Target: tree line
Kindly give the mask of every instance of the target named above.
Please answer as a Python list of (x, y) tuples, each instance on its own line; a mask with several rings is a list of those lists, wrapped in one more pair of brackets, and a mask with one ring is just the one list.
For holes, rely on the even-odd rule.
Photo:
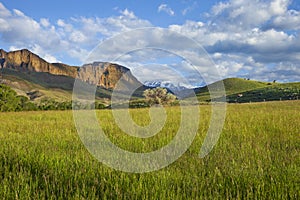
[[(25, 96), (19, 95), (12, 89), (8, 86), (0, 83), (0, 112), (26, 111), (49, 110), (68, 110), (72, 109), (72, 102), (75, 109), (108, 109), (112, 106), (107, 106), (100, 102), (96, 102), (89, 104), (83, 104), (79, 102), (65, 101), (61, 102), (53, 99), (47, 98), (42, 99), (38, 102), (32, 102), (29, 98)], [(155, 88), (151, 89), (144, 90), (144, 94), (145, 99), (141, 99), (129, 102), (129, 108), (136, 108), (149, 107), (156, 104), (167, 105), (173, 105), (176, 100), (176, 96), (170, 93), (164, 88)]]
[(59, 102), (54, 100), (54, 99), (45, 98), (40, 101), (41, 102), (36, 102), (30, 101), (28, 97), (20, 95), (19, 95), (12, 89), (8, 86), (3, 84), (0, 84), (0, 112), (5, 112), (22, 111), (26, 111), (47, 110), (67, 110), (72, 109), (72, 101)]

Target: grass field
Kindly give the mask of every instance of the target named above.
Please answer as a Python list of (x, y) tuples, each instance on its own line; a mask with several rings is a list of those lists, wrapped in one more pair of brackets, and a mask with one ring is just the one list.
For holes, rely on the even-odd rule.
[[(126, 173), (112, 169), (99, 162), (90, 155), (81, 142), (75, 128), (71, 111), (59, 111), (0, 113), (0, 198), (7, 199), (151, 199), (300, 199), (300, 101), (284, 101), (277, 102), (227, 105), (227, 116), (221, 137), (211, 153), (203, 159), (199, 159), (199, 151), (207, 130), (210, 117), (210, 109), (209, 105), (200, 106), (200, 123), (198, 133), (192, 145), (186, 153), (174, 163), (159, 171), (141, 174)], [(148, 139), (134, 139), (122, 133), (115, 124), (110, 110), (101, 110), (97, 112), (102, 128), (114, 143), (127, 150), (139, 152), (148, 152), (167, 144), (173, 137), (177, 130), (180, 117), (180, 110), (176, 107), (167, 108), (168, 117), (166, 125), (158, 135)], [(134, 119), (138, 124), (145, 125), (150, 121), (146, 109), (132, 109), (131, 113)]]

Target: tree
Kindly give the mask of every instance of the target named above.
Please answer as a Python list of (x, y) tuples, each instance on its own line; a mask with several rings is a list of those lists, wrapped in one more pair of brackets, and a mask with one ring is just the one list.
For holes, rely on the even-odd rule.
[(149, 89), (145, 90), (143, 94), (147, 101), (150, 105), (159, 104), (163, 105), (167, 104), (171, 104), (172, 103), (176, 100), (176, 96), (170, 93), (168, 93), (167, 89), (157, 87), (159, 88)]
[(0, 85), (0, 111), (17, 111), (19, 108), (21, 103), (21, 99), (17, 97), (17, 93), (8, 86), (1, 84)]

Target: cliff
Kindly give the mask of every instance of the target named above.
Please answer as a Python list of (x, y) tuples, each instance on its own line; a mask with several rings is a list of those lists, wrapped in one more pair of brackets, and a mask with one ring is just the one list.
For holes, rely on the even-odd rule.
[(61, 63), (49, 63), (35, 54), (26, 49), (19, 50), (15, 51), (7, 52), (0, 48), (0, 68), (19, 72), (23, 73), (27, 73), (34, 72), (34, 76), (41, 76), (45, 77), (45, 73), (50, 75), (42, 79), (47, 79), (48, 85), (51, 80), (58, 82), (58, 78), (65, 80), (62, 76), (66, 77), (77, 78), (87, 83), (96, 85), (102, 87), (106, 89), (111, 89), (115, 88), (116, 84), (122, 76), (123, 77), (122, 81), (127, 87), (127, 88), (137, 84), (142, 85), (131, 73), (129, 69), (120, 65), (104, 62), (95, 62), (91, 64), (87, 64), (81, 67), (75, 66), (71, 66)]
[(46, 72), (55, 75), (60, 75), (69, 76), (75, 78), (77, 74), (78, 67), (69, 66), (65, 65), (65, 67), (61, 67), (60, 65), (54, 64), (49, 63), (35, 54), (26, 49), (19, 50), (17, 51), (5, 52), (5, 51), (1, 49), (0, 51), (1, 67), (2, 68), (12, 69), (21, 72)]
[(123, 84), (123, 86), (119, 85), (119, 87), (124, 87), (124, 83), (127, 87), (125, 88), (128, 89), (132, 86), (138, 84), (141, 86), (142, 84), (133, 76), (128, 68), (115, 64), (104, 62), (95, 62), (91, 64), (87, 64), (81, 67), (78, 73), (78, 78), (81, 80), (90, 84), (93, 84), (107, 89), (111, 89), (115, 88), (116, 85), (122, 76), (122, 78), (120, 84)]

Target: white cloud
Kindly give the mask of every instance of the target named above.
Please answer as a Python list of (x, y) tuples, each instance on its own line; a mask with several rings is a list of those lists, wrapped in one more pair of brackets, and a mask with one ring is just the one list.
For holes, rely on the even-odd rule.
[(67, 47), (63, 45), (64, 39), (59, 34), (54, 26), (50, 24), (49, 20), (43, 18), (37, 21), (25, 15), (22, 11), (14, 10), (11, 12), (7, 9), (1, 4), (0, 7), (3, 13), (8, 13), (10, 14), (0, 15), (0, 29), (1, 43), (10, 47), (10, 51), (16, 47), (26, 48), (32, 51), (38, 52), (44, 58), (50, 61), (57, 61), (54, 55), (55, 54), (62, 51), (66, 51)]
[(10, 46), (9, 49), (9, 51), (15, 51), (20, 49), (24, 49), (22, 47)]
[(183, 72), (177, 69), (179, 68), (183, 69), (182, 68), (182, 66), (179, 66), (180, 63), (176, 63), (177, 66), (172, 67), (172, 66), (165, 64), (160, 64), (156, 63), (144, 65), (139, 65), (137, 66), (138, 63), (133, 63), (135, 67), (132, 69), (132, 73), (136, 76), (139, 77), (139, 81), (143, 82), (148, 81), (173, 82), (172, 83), (176, 84), (183, 83), (187, 84), (188, 82), (187, 78), (183, 76), (184, 75), (179, 72)]
[(13, 9), (14, 14), (17, 16), (21, 17), (25, 17), (24, 13), (19, 10), (15, 9)]
[(260, 26), (272, 19), (274, 17), (279, 16), (285, 14), (287, 10), (291, 0), (273, 0), (269, 1), (259, 0), (254, 1), (252, 0), (231, 0), (225, 3), (223, 2), (218, 3), (217, 5), (213, 6), (212, 10), (209, 16), (212, 20), (219, 28), (223, 30), (242, 31), (246, 29), (250, 29), (256, 26)]
[[(188, 21), (183, 24), (178, 24), (170, 25), (169, 29), (180, 33), (197, 41), (207, 49), (214, 60), (221, 74), (226, 77), (235, 76), (245, 76), (262, 80), (270, 80), (270, 77), (262, 79), (264, 74), (271, 70), (275, 70), (272, 77), (277, 76), (277, 80), (284, 77), (285, 81), (289, 75), (291, 80), (298, 81), (292, 73), (299, 74), (295, 71), (295, 67), (299, 67), (300, 57), (300, 37), (297, 33), (300, 26), (300, 16), (299, 11), (292, 10), (288, 10), (289, 1), (283, 0), (263, 1), (259, 0), (254, 2), (249, 0), (233, 0), (226, 2), (221, 2), (212, 8), (211, 12), (207, 16), (207, 23), (192, 21)], [(289, 67), (284, 71), (272, 66), (278, 66), (278, 62), (285, 66), (293, 64), (294, 67)], [(286, 74), (281, 77), (280, 72)]]
[(10, 27), (9, 23), (5, 20), (1, 18), (0, 19), (0, 31), (2, 32), (7, 31), (11, 28)]
[[(96, 60), (105, 60), (115, 62), (133, 69), (136, 73), (135, 66), (139, 66), (138, 63), (146, 64), (149, 63), (157, 63), (160, 65), (166, 63), (173, 67), (178, 71), (183, 73), (187, 79), (192, 80), (194, 85), (198, 85), (203, 82), (202, 76), (208, 82), (216, 81), (220, 79), (215, 70), (214, 65), (206, 53), (207, 52), (202, 51), (200, 46), (191, 39), (185, 37), (175, 32), (164, 29), (139, 29), (132, 32), (124, 33), (102, 43), (98, 48), (94, 50), (87, 61), (88, 62), (92, 62)], [(153, 73), (147, 74), (149, 79), (157, 78), (158, 76), (153, 76), (154, 70)], [(181, 60), (186, 60), (187, 63), (191, 63), (189, 66), (181, 64)], [(157, 69), (156, 67), (157, 73), (163, 73)], [(140, 72), (135, 75), (141, 76)], [(144, 74), (142, 80), (146, 79)], [(170, 75), (168, 80), (164, 81), (170, 81)], [(178, 57), (176, 60), (173, 56)], [(135, 65), (131, 63), (137, 63)]]
[(98, 33), (99, 34), (106, 37), (111, 37), (114, 35), (124, 31), (128, 31), (132, 29), (152, 26), (150, 22), (149, 21), (140, 19), (135, 16), (133, 12), (128, 10), (129, 9), (125, 9), (125, 10), (120, 12), (121, 14), (120, 16), (116, 16), (105, 18), (97, 18), (99, 17), (91, 18), (82, 17), (78, 18), (74, 18), (72, 19), (75, 24), (76, 24), (77, 28), (91, 37), (96, 37)]
[(271, 25), (271, 27), (273, 27), (277, 29), (288, 30), (300, 30), (300, 12), (295, 10), (290, 10), (288, 11), (282, 15), (275, 17)]
[(11, 12), (5, 8), (5, 7), (0, 1), (0, 17), (7, 17), (11, 16)]
[(65, 26), (65, 22), (61, 19), (60, 19), (58, 20), (57, 21), (57, 25), (63, 27)]
[(277, 31), (273, 29), (265, 31), (260, 31), (252, 32), (246, 40), (246, 43), (253, 46), (258, 51), (262, 53), (266, 52), (283, 51), (288, 51), (288, 49), (294, 41), (294, 37), (287, 34), (282, 31)]
[(300, 66), (297, 64), (289, 62), (280, 62), (273, 66), (271, 67), (273, 68), (268, 67), (264, 67), (257, 70), (252, 71), (252, 75), (253, 79), (267, 81), (277, 80), (279, 82), (289, 82), (293, 81), (295, 82), (299, 82), (300, 70)]
[(280, 15), (284, 14), (287, 10), (287, 8), (290, 2), (290, 0), (273, 0), (270, 5), (270, 10), (273, 15)]
[(197, 1), (194, 1), (192, 4), (182, 10), (182, 15), (184, 16), (190, 12), (198, 7), (198, 5)]
[(40, 56), (48, 62), (53, 63), (61, 62), (58, 60), (52, 55), (46, 52), (45, 51), (43, 48), (38, 45), (34, 45), (32, 49), (31, 49), (33, 53), (34, 53)]
[(212, 14), (214, 15), (218, 15), (224, 11), (226, 9), (230, 7), (230, 5), (227, 1), (227, 3), (221, 2), (219, 3), (218, 4), (213, 6), (212, 9)]
[(70, 39), (72, 42), (79, 43), (84, 43), (88, 41), (88, 37), (86, 35), (79, 31), (75, 30), (76, 31), (72, 31), (72, 33), (70, 35)]
[[(147, 26), (152, 26), (149, 21), (140, 19), (135, 16), (133, 12), (126, 9), (121, 11), (121, 15), (107, 18), (100, 18), (96, 17), (90, 18), (81, 17), (68, 19), (58, 19), (55, 24), (51, 24), (48, 19), (42, 18), (37, 21), (27, 16), (22, 12), (14, 9), (12, 13), (0, 3), (0, 35), (2, 43), (11, 46), (26, 48), (32, 51), (38, 52), (50, 61), (57, 61), (54, 55), (67, 55), (82, 62), (88, 54), (89, 50), (93, 49), (98, 43), (106, 37), (110, 37), (120, 32)], [(46, 52), (40, 52), (42, 48)], [(37, 51), (37, 46), (41, 48)]]
[(73, 25), (69, 23), (67, 23), (63, 20), (62, 19), (58, 19), (57, 22), (57, 26), (60, 27), (62, 32), (64, 32), (61, 34), (64, 34), (71, 33), (74, 29)]
[(137, 18), (136, 17), (132, 11), (129, 11), (127, 8), (119, 13), (123, 14), (122, 15), (131, 19)]
[(166, 4), (161, 4), (158, 8), (158, 12), (162, 12), (162, 11), (166, 13), (171, 16), (174, 16), (175, 14), (175, 12)]
[(49, 27), (50, 25), (50, 24), (49, 20), (45, 18), (41, 18), (40, 20), (40, 24), (45, 27)]

